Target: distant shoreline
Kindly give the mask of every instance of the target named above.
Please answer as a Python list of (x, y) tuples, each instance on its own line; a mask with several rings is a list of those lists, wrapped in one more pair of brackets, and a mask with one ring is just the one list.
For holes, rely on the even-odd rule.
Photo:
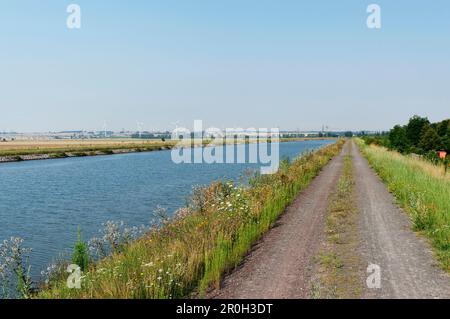
[[(160, 142), (153, 144), (146, 145), (143, 143), (136, 147), (120, 148), (122, 147), (114, 148), (115, 147), (105, 149), (106, 145), (99, 145), (96, 150), (94, 146), (90, 149), (71, 150), (69, 147), (68, 150), (49, 151), (42, 153), (27, 153), (27, 149), (21, 154), (19, 149), (15, 154), (9, 155), (0, 155), (0, 164), (7, 163), (29, 161), (45, 160), (69, 158), (80, 157), (86, 157), (101, 156), (123, 154), (145, 152), (149, 152), (169, 150), (173, 149), (178, 144), (171, 141), (166, 142)], [(318, 138), (281, 138), (280, 142), (284, 143), (285, 142), (306, 141), (313, 140), (332, 140), (337, 138), (329, 137), (322, 137)], [(201, 144), (192, 145), (191, 147), (206, 146), (210, 144), (210, 141), (205, 141)], [(235, 144), (249, 143), (244, 141), (240, 142), (236, 140)], [(0, 147), (0, 153), (2, 150)]]
[(9, 156), (0, 156), (0, 163), (6, 163), (28, 161), (44, 160), (59, 159), (79, 157), (86, 157), (101, 156), (122, 154), (143, 152), (147, 152), (167, 150), (174, 148), (172, 147), (160, 147), (153, 149), (115, 149), (106, 152), (104, 151), (78, 152), (70, 152), (58, 153), (36, 154), (19, 155)]

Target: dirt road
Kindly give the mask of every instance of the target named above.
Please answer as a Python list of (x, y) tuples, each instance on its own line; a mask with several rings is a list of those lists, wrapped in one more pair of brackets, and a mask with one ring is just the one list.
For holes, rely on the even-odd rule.
[[(302, 192), (279, 220), (274, 228), (268, 232), (247, 257), (241, 266), (223, 280), (222, 288), (209, 294), (209, 298), (253, 298), (257, 299), (272, 298), (309, 298), (313, 272), (313, 259), (324, 240), (324, 225), (328, 207), (328, 200), (336, 186), (342, 169), (344, 156), (351, 153), (353, 157), (356, 198), (356, 206), (359, 212), (360, 252), (354, 252), (360, 254), (366, 263), (378, 265), (381, 271), (381, 288), (365, 288), (363, 292), (362, 298), (450, 298), (450, 277), (439, 269), (428, 244), (411, 231), (411, 225), (408, 216), (396, 206), (392, 196), (361, 155), (354, 143), (350, 149), (348, 142), (340, 154), (330, 162), (313, 182)], [(360, 278), (366, 287), (366, 278)]]
[(360, 251), (366, 262), (378, 265), (381, 271), (381, 289), (365, 289), (363, 298), (450, 298), (450, 279), (448, 275), (439, 269), (428, 243), (413, 232), (410, 220), (404, 211), (398, 208), (393, 197), (388, 191), (385, 186), (369, 166), (366, 159), (362, 157), (355, 144), (352, 150), (357, 196), (357, 203), (360, 213), (360, 229), (362, 241)]
[(344, 153), (350, 152), (347, 144), (340, 155), (333, 159), (314, 180), (296, 199), (279, 220), (274, 228), (270, 230), (248, 256), (240, 268), (235, 271), (223, 281), (222, 289), (213, 293), (208, 297), (223, 298), (307, 298), (312, 259), (323, 236), (324, 223), (328, 205), (328, 198), (338, 181), (343, 163)]

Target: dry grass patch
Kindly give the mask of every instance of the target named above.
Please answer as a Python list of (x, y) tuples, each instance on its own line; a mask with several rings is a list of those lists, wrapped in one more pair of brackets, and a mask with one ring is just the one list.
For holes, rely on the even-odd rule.
[(344, 160), (344, 167), (335, 192), (331, 198), (325, 231), (327, 239), (317, 257), (316, 257), (317, 271), (312, 283), (311, 294), (312, 298), (338, 299), (343, 298), (360, 298), (363, 287), (363, 262), (358, 252), (359, 240), (359, 233), (357, 227), (357, 220), (358, 214), (354, 204), (353, 193), (354, 182), (352, 174), (352, 160), (351, 156), (347, 155)]

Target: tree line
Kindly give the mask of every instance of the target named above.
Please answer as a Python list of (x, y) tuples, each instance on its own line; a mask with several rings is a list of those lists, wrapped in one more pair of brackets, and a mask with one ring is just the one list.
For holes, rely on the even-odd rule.
[(399, 152), (405, 154), (413, 153), (426, 156), (431, 159), (436, 159), (437, 156), (436, 151), (445, 151), (450, 154), (450, 119), (446, 119), (442, 121), (433, 123), (429, 121), (427, 117), (422, 117), (414, 114), (406, 125), (396, 125), (387, 133), (377, 136), (368, 136), (364, 138), (368, 144), (378, 144)]

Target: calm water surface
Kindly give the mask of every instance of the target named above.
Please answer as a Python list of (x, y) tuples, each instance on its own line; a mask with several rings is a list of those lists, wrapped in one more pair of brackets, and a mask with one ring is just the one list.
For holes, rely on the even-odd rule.
[[(96, 236), (103, 223), (109, 220), (123, 221), (129, 226), (148, 224), (157, 205), (167, 208), (170, 213), (184, 205), (191, 192), (193, 185), (205, 185), (214, 180), (225, 178), (237, 180), (246, 169), (256, 169), (260, 167), (255, 164), (174, 164), (171, 160), (170, 150), (157, 152), (135, 153), (118, 155), (9, 163), (0, 164), (0, 240), (15, 236), (24, 238), (26, 246), (34, 248), (31, 259), (33, 275), (37, 275), (56, 257), (65, 252), (69, 252), (75, 241), (78, 226), (80, 226), (85, 239)], [(315, 149), (334, 142), (332, 141), (299, 141), (280, 144), (280, 156), (293, 158), (305, 151)]]

